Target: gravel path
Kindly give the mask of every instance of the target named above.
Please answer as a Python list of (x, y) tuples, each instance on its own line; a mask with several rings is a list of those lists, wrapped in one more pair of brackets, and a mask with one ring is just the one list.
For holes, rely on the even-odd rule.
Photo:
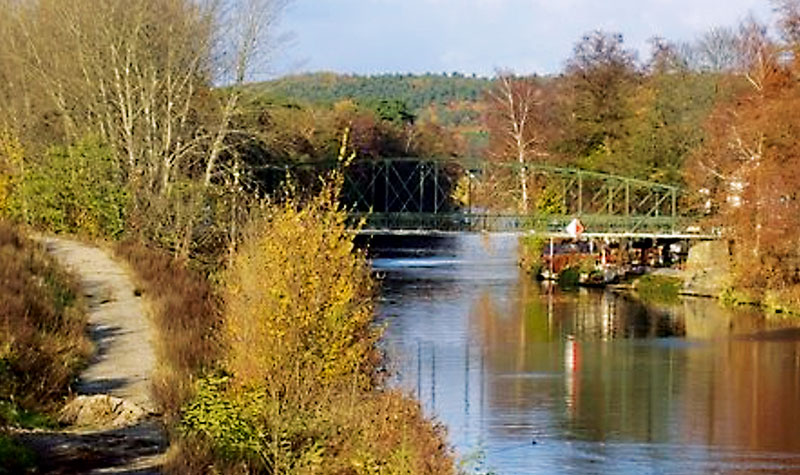
[(18, 436), (38, 454), (40, 473), (64, 474), (71, 473), (99, 474), (103, 473), (158, 474), (168, 445), (150, 393), (150, 381), (156, 362), (153, 340), (153, 331), (144, 299), (138, 296), (128, 270), (105, 251), (87, 244), (61, 238), (41, 237), (39, 241), (65, 268), (78, 277), (88, 304), (89, 331), (95, 346), (95, 352), (73, 389), (80, 395), (106, 395), (121, 399), (142, 409), (146, 415), (132, 423), (108, 427), (75, 427), (60, 431), (19, 431)]
[(88, 367), (81, 373), (76, 389), (79, 394), (107, 394), (131, 402), (152, 413), (156, 409), (150, 397), (150, 379), (156, 363), (153, 341), (153, 332), (145, 303), (141, 297), (137, 296), (129, 272), (102, 250), (79, 242), (46, 236), (42, 241), (46, 248), (62, 265), (79, 278), (82, 291), (87, 298), (90, 334), (96, 348)]

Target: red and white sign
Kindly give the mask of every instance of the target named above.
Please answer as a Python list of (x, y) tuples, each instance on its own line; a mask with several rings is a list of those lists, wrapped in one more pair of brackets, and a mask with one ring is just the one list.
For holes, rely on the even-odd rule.
[(574, 218), (567, 227), (566, 231), (570, 236), (574, 238), (578, 238), (585, 230), (584, 226), (578, 218)]

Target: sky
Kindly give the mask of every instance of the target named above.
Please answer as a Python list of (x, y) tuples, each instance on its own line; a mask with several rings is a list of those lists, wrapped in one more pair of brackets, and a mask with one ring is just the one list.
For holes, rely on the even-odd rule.
[(751, 12), (762, 21), (772, 20), (769, 0), (292, 0), (282, 17), (280, 28), (284, 34), (269, 74), (274, 76), (314, 71), (367, 74), (394, 73), (456, 72), (489, 76), (499, 69), (510, 70), (520, 74), (550, 74), (560, 72), (574, 45), (586, 33), (597, 29), (623, 33), (626, 45), (639, 51), (642, 58), (648, 57), (647, 40), (655, 35), (674, 40), (691, 40), (715, 26), (734, 26)]

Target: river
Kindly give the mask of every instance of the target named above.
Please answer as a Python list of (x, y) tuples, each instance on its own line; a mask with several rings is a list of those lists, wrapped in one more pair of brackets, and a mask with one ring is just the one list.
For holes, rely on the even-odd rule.
[(378, 317), (386, 326), (384, 341), (394, 384), (417, 396), (428, 413), (446, 426), (449, 440), (469, 471), (503, 474), (668, 473), (800, 473), (800, 320), (724, 309), (711, 300), (687, 299), (674, 306), (649, 307), (628, 297), (601, 290), (563, 291), (522, 276), (515, 265), (516, 237), (509, 235), (483, 236), (465, 235), (427, 242), (393, 241), (372, 243), (373, 265), (381, 283)]

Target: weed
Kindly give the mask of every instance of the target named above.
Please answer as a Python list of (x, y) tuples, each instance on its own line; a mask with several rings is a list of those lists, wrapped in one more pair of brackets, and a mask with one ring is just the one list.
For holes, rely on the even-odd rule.
[(51, 415), (44, 413), (35, 411), (27, 410), (21, 407), (13, 401), (0, 401), (0, 421), (4, 421), (5, 425), (27, 429), (51, 429), (57, 427), (57, 422)]
[(639, 278), (634, 285), (638, 295), (644, 302), (661, 303), (674, 303), (678, 301), (683, 282), (681, 278), (657, 275), (646, 275)]

